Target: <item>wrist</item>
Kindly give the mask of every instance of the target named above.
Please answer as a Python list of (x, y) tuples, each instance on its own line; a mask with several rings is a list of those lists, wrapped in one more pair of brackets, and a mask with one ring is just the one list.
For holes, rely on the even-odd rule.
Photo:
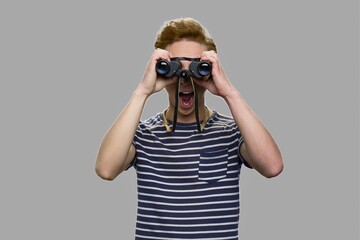
[(146, 100), (150, 95), (145, 89), (140, 86), (138, 86), (133, 93), (133, 96), (137, 98)]
[(237, 101), (240, 99), (242, 99), (242, 97), (238, 90), (234, 88), (232, 89), (230, 90), (232, 91), (228, 91), (226, 95), (223, 96), (224, 101), (228, 104), (232, 102)]
[(248, 106), (246, 102), (238, 90), (234, 89), (225, 96), (224, 95), (224, 100), (230, 108), (231, 109), (235, 108), (236, 109), (241, 109), (248, 108)]

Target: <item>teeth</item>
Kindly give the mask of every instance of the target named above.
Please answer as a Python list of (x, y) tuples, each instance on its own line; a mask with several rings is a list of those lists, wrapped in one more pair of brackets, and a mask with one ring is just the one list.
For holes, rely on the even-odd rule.
[(179, 92), (179, 96), (187, 96), (195, 94), (191, 91), (187, 92)]

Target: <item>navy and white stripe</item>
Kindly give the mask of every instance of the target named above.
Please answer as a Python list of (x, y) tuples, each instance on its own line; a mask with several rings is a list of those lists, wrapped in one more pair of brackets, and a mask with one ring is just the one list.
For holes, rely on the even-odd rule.
[(243, 141), (239, 130), (232, 118), (214, 112), (206, 124), (203, 132), (198, 132), (196, 124), (177, 123), (176, 132), (166, 132), (162, 118), (162, 113), (140, 123), (135, 135), (134, 142), (137, 152), (133, 165), (137, 173), (138, 195), (138, 208), (136, 230), (136, 239), (155, 239), (159, 240), (182, 239), (233, 240), (238, 238), (239, 211), (239, 175), (241, 166), (243, 162), (238, 153), (239, 145)]

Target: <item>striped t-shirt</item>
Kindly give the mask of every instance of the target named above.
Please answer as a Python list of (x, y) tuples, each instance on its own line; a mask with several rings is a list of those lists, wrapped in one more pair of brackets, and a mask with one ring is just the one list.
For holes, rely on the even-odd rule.
[(153, 117), (141, 122), (138, 127), (133, 142), (136, 149), (136, 155), (133, 165), (137, 171), (138, 204), (136, 228), (136, 239), (152, 239), (161, 240), (184, 239), (229, 240), (238, 240), (239, 210), (239, 175), (243, 161), (239, 154), (239, 147), (242, 142), (242, 137), (236, 124), (232, 118), (214, 112), (206, 124), (203, 132), (198, 132), (196, 123), (177, 123), (176, 132), (166, 132), (163, 121), (163, 114), (159, 113)]

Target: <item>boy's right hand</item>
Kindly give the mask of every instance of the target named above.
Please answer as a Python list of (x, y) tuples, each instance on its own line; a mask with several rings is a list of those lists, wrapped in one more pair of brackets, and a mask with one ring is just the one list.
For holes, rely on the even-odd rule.
[(147, 97), (151, 95), (160, 91), (168, 85), (176, 82), (176, 78), (164, 78), (160, 76), (158, 76), (156, 71), (155, 68), (157, 61), (161, 59), (164, 60), (170, 61), (170, 54), (168, 51), (161, 49), (157, 48), (159, 49), (155, 49), (150, 59), (146, 69), (144, 73), (143, 78), (138, 87), (138, 90), (143, 94), (147, 96)]

